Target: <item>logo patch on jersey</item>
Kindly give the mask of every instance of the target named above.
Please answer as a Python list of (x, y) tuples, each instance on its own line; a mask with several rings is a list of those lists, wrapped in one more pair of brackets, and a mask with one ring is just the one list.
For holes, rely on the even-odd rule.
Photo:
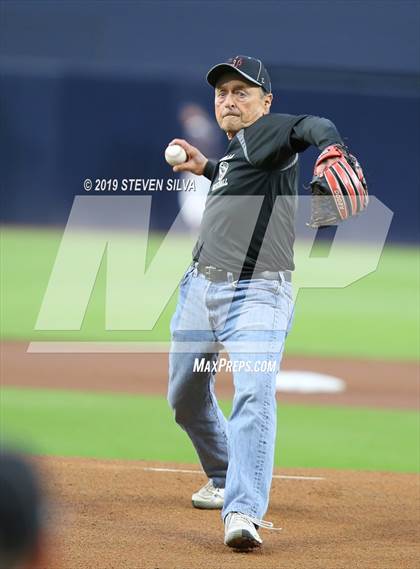
[(220, 163), (219, 168), (219, 181), (221, 181), (225, 176), (229, 167), (229, 164), (226, 162), (224, 161)]
[(230, 163), (223, 161), (219, 164), (218, 181), (211, 187), (212, 191), (224, 186), (228, 185), (228, 181), (225, 177), (226, 174), (229, 168), (229, 164)]

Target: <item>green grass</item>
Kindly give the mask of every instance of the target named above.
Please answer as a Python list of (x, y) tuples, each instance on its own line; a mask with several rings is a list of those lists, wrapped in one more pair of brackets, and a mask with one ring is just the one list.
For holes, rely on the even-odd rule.
[[(39, 331), (35, 330), (35, 326), (61, 241), (62, 233), (56, 230), (28, 230), (3, 228), (0, 243), (1, 277), (0, 286), (0, 334), (3, 339), (21, 340), (128, 341), (165, 341), (169, 334), (169, 322), (176, 305), (177, 294), (173, 294), (154, 328), (149, 331), (109, 331), (105, 330), (106, 262), (102, 261), (81, 329), (73, 331), (69, 330)], [(170, 275), (177, 267), (178, 252), (180, 247), (186, 250), (186, 244), (182, 240), (171, 243), (171, 249), (167, 256), (167, 270)], [(148, 252), (148, 262), (158, 248), (161, 240), (160, 235), (153, 235), (149, 241)], [(153, 304), (153, 295), (159, 296), (159, 292), (154, 288), (144, 300), (142, 308), (147, 313)], [(64, 305), (69, 299), (65, 297), (62, 301)]]
[[(24, 443), (27, 449), (40, 454), (51, 455), (92, 457), (110, 459), (129, 459), (186, 462), (198, 462), (187, 435), (174, 422), (171, 412), (164, 397), (135, 396), (123, 394), (5, 388), (2, 392), (0, 429), (3, 438)], [(419, 467), (419, 418), (415, 412), (308, 406), (280, 405), (278, 412), (278, 436), (275, 462), (277, 466), (292, 467), (315, 467), (404, 472), (417, 472)], [(229, 404), (225, 402), (221, 404), (225, 413), (229, 413)]]
[(418, 275), (418, 256), (415, 250), (392, 248), (387, 248), (383, 254), (379, 267), (376, 272), (369, 275), (348, 287), (339, 289), (304, 289), (300, 291), (297, 301), (295, 322), (288, 342), (288, 353), (302, 353), (309, 355), (345, 356), (378, 359), (398, 359), (415, 360), (419, 358), (420, 335), (419, 280)]
[[(377, 271), (345, 288), (302, 289), (299, 293), (296, 306), (295, 323), (287, 344), (287, 354), (415, 360), (419, 357), (419, 251), (413, 247), (389, 247), (384, 250)], [(0, 330), (2, 338), (18, 340), (133, 341), (165, 341), (169, 339), (169, 322), (176, 303), (176, 291), (169, 300), (154, 328), (149, 331), (109, 331), (105, 330), (106, 261), (102, 262), (84, 320), (80, 330), (64, 330), (34, 331), (35, 325), (63, 233), (58, 230), (3, 228), (1, 239), (1, 281)], [(185, 237), (179, 236), (172, 239), (165, 255), (164, 269), (166, 276), (179, 272), (179, 258), (189, 258), (190, 245)], [(155, 300), (162, 299), (162, 291), (158, 284), (139, 301), (144, 314), (150, 314)], [(362, 253), (355, 248), (344, 253), (334, 270), (337, 274)], [(148, 256), (149, 261), (159, 247), (161, 237), (155, 235), (150, 238)], [(70, 298), (62, 298), (62, 304), (66, 305)]]

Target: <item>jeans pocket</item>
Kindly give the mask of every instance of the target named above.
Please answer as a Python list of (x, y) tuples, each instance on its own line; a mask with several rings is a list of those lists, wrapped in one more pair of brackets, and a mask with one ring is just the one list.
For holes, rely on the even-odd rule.
[(293, 288), (291, 283), (286, 281), (284, 281), (281, 286), (281, 289), (284, 295), (293, 303), (294, 303), (293, 292)]
[(237, 282), (236, 289), (240, 288), (247, 289), (251, 291), (262, 291), (277, 294), (279, 293), (281, 288), (281, 284), (279, 280), (274, 280), (266, 279), (260, 278), (262, 279), (256, 279), (242, 280)]
[(194, 270), (194, 266), (192, 265), (191, 264), (185, 272), (180, 281), (179, 285), (182, 286), (186, 283), (189, 277), (192, 273)]

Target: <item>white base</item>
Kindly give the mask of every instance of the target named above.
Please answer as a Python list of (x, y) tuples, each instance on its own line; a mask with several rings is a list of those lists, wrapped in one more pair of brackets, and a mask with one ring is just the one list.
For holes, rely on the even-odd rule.
[(281, 371), (277, 374), (276, 385), (276, 390), (279, 392), (317, 393), (335, 393), (345, 391), (346, 387), (345, 381), (336, 377), (309, 371)]

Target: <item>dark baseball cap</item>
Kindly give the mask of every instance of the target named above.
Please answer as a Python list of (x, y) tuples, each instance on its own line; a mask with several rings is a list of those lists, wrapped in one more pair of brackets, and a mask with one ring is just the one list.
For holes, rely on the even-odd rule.
[(209, 84), (215, 87), (220, 77), (225, 73), (234, 71), (249, 81), (261, 87), (267, 93), (271, 93), (271, 81), (267, 71), (260, 59), (247, 56), (240, 55), (231, 58), (226, 62), (218, 64), (212, 67), (207, 74), (207, 80)]

